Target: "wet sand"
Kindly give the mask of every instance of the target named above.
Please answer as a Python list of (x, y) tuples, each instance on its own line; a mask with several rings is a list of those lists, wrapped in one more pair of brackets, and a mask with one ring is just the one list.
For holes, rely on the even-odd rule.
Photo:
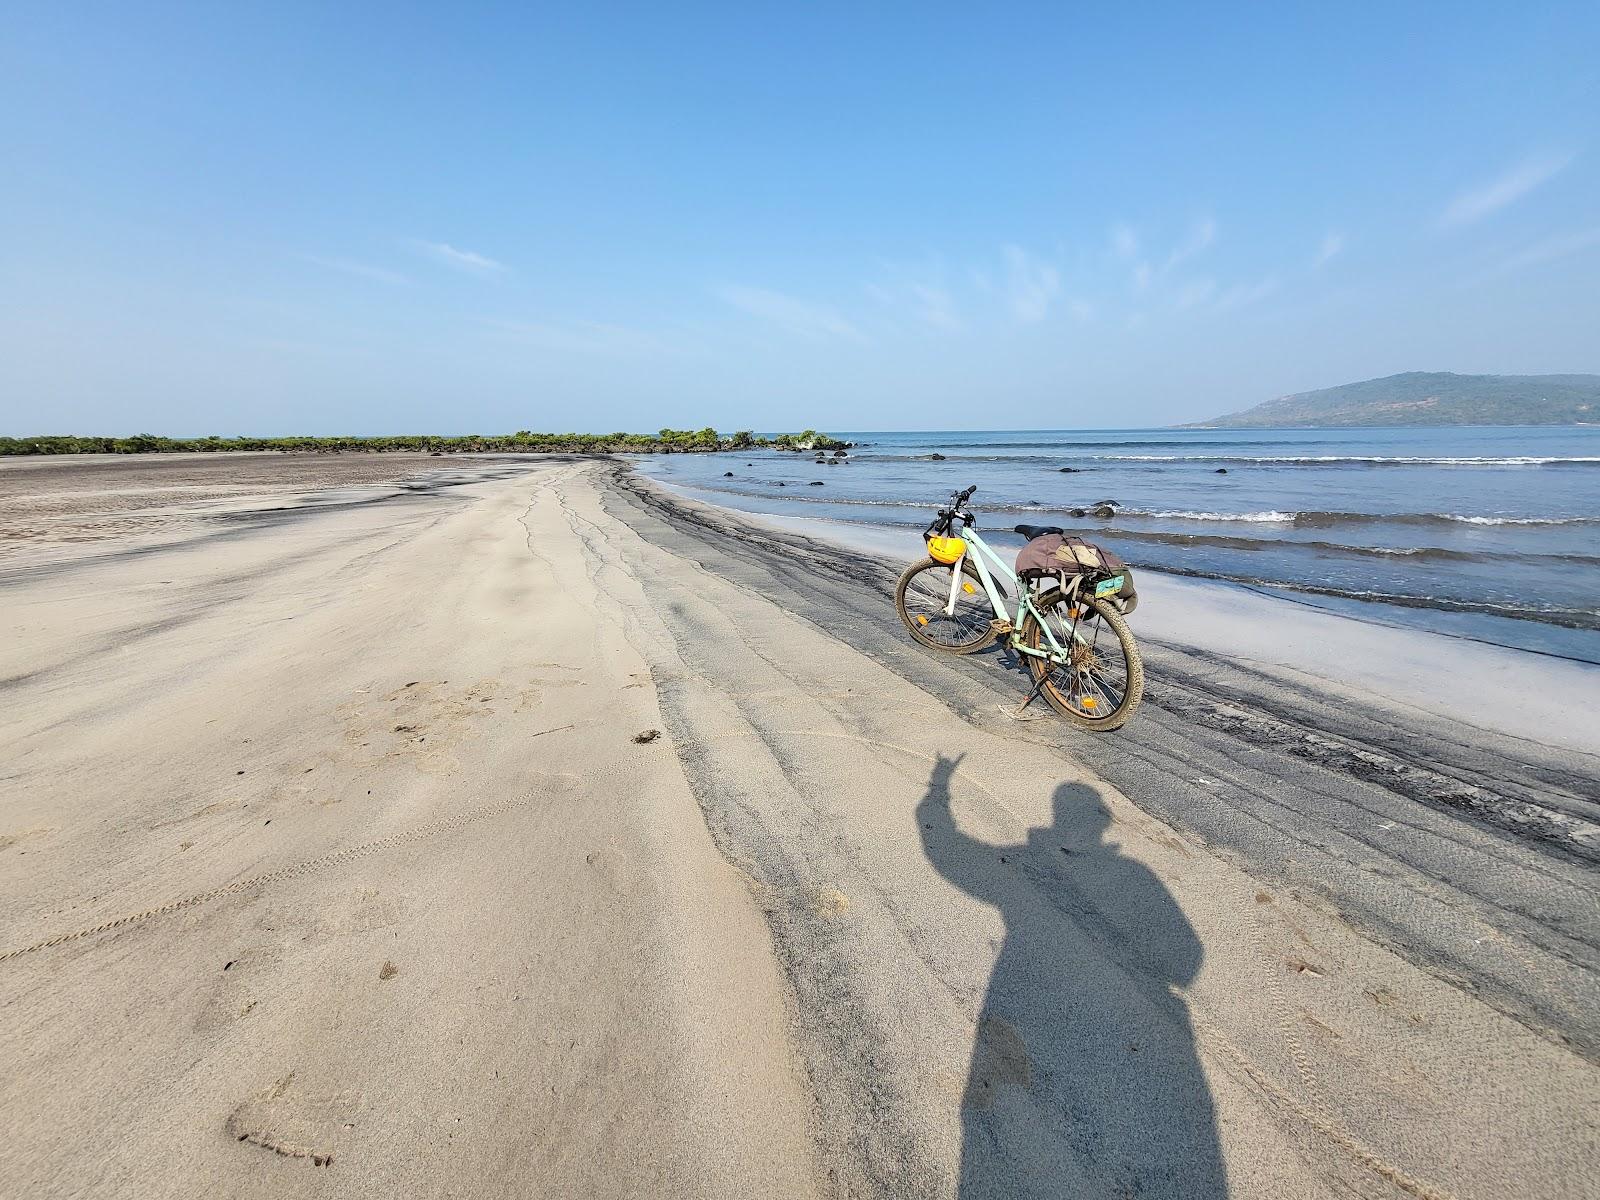
[[(87, 543), (48, 535), (0, 567), (0, 1014), (0, 1191), (20, 1195), (909, 1196), (1544, 1196), (1592, 1193), (1600, 1154), (1600, 1001), (1594, 845), (1596, 756), (1555, 739), (1491, 739), (1458, 723), (1159, 638), (1146, 643), (1150, 698), (1126, 733), (1108, 739), (1003, 715), (1026, 690), (1003, 654), (937, 659), (903, 637), (887, 597), (895, 565), (674, 498), (610, 461), (497, 459), (370, 463), (342, 455), (284, 477), (213, 474), (193, 484), (118, 463), (104, 490), (140, 492), (133, 525)], [(1503, 820), (1520, 803), (1571, 820)], [(80, 515), (102, 503), (80, 475)]]

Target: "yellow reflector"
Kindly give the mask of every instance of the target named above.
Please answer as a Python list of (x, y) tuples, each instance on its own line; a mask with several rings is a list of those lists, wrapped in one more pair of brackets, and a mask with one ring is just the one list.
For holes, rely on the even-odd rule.
[(1079, 615), (1079, 609), (1075, 607), (1068, 610), (1068, 617), (1074, 619)]
[(917, 619), (921, 625), (926, 626), (928, 623), (928, 617), (919, 615)]
[(1083, 697), (1080, 702), (1083, 707), (1087, 709), (1093, 709), (1097, 707), (1098, 703), (1097, 699), (1090, 697)]
[(962, 587), (964, 592), (968, 594), (972, 594), (975, 592), (975, 588), (972, 583), (964, 581)]

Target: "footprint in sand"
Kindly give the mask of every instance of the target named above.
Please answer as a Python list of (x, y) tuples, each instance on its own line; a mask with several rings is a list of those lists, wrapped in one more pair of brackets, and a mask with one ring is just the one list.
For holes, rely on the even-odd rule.
[(478, 735), (473, 721), (496, 710), (497, 701), (509, 698), (499, 680), (485, 679), (466, 685), (453, 685), (446, 681), (412, 680), (383, 697), (350, 702), (335, 711), (344, 728), (344, 749), (341, 757), (365, 768), (396, 760), (409, 760), (417, 770), (431, 774), (447, 774), (460, 767), (452, 751), (464, 740)]
[(305, 1160), (317, 1167), (332, 1166), (344, 1134), (354, 1127), (365, 1098), (361, 1092), (314, 1093), (307, 1090), (292, 1071), (261, 1092), (238, 1105), (224, 1123), (228, 1134), (237, 1142), (256, 1146), (287, 1158)]

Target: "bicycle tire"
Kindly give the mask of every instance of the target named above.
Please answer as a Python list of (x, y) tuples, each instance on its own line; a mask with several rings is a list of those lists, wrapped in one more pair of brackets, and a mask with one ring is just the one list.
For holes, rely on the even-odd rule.
[[(1075, 726), (1097, 732), (1110, 732), (1121, 728), (1133, 715), (1143, 698), (1144, 676), (1141, 656), (1125, 617), (1107, 600), (1081, 597), (1074, 602), (1080, 608), (1077, 617), (1063, 619), (1080, 623), (1085, 608), (1115, 634), (1123, 661), (1122, 680), (1097, 675), (1094, 662), (1075, 667), (1052, 663), (1032, 655), (1025, 655), (1031, 677), (1038, 686), (1042, 676), (1050, 675), (1039, 689), (1051, 706)], [(1021, 633), (1023, 645), (1038, 650), (1044, 640), (1040, 623), (1031, 611), (1024, 618)], [(1046, 616), (1059, 607), (1068, 606), (1068, 599), (1058, 588), (1039, 597), (1033, 607)], [(1102, 717), (1091, 711), (1112, 695), (1118, 695), (1118, 703)], [(1098, 696), (1088, 696), (1080, 683), (1085, 674), (1098, 690)], [(1098, 645), (1089, 651), (1090, 660), (1098, 658)], [(1058, 686), (1058, 680), (1066, 685), (1065, 690)], [(1087, 712), (1083, 701), (1089, 701)]]
[[(929, 557), (909, 565), (897, 581), (895, 596), (896, 611), (914, 639), (921, 645), (954, 654), (972, 654), (989, 646), (998, 636), (993, 624), (994, 613), (977, 572), (970, 562), (964, 559), (961, 565), (963, 575), (971, 581), (972, 591), (963, 590), (957, 600), (962, 614), (956, 618), (944, 618), (941, 604), (930, 611), (909, 612), (907, 594), (922, 573), (932, 570), (943, 575), (942, 594), (937, 584), (929, 584), (923, 598), (931, 600), (948, 595), (950, 566)], [(929, 628), (947, 629), (953, 624), (963, 631), (956, 642), (941, 640), (927, 633)]]

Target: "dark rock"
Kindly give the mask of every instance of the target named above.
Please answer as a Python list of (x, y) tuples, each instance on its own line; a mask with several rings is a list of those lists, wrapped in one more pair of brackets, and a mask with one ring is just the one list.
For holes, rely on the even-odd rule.
[(824, 486), (823, 481), (817, 480), (809, 482), (809, 486), (817, 487)]
[(1092, 509), (1093, 515), (1102, 519), (1110, 518), (1116, 516), (1116, 510), (1109, 505), (1101, 504)]
[(1093, 503), (1097, 506), (1103, 506), (1118, 507), (1121, 503), (1113, 499), (1103, 499)]
[(833, 452), (833, 458), (843, 458), (848, 457), (847, 451), (841, 449)]
[(929, 456), (932, 461), (944, 461), (947, 457), (939, 453), (934, 453)]
[(1070, 510), (1070, 515), (1076, 518), (1081, 519), (1086, 516), (1085, 510), (1081, 508), (1074, 508)]
[(733, 472), (729, 471), (725, 471), (723, 477), (733, 477)]
[(1071, 467), (1063, 467), (1058, 469), (1059, 473), (1080, 473), (1080, 469)]
[(1217, 468), (1214, 473), (1219, 474), (1228, 474), (1228, 470), (1225, 468)]

